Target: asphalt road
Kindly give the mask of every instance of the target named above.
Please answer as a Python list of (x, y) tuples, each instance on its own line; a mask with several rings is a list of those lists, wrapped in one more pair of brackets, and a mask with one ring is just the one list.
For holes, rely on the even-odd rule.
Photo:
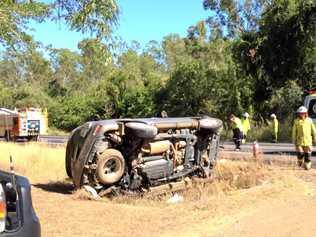
[[(289, 143), (267, 143), (261, 142), (263, 143), (258, 143), (259, 147), (259, 151), (263, 154), (268, 155), (296, 155), (295, 148), (293, 144)], [(231, 142), (224, 142), (221, 146), (222, 150), (226, 151), (233, 152), (235, 148), (234, 144)], [(249, 143), (241, 145), (241, 152), (253, 152), (253, 144)], [(313, 150), (316, 151), (316, 147), (314, 145)], [(312, 156), (316, 156), (315, 151)]]
[[(296, 155), (294, 146), (290, 143), (268, 143), (264, 142), (260, 143), (259, 141), (259, 152), (264, 155), (268, 156), (271, 155), (283, 155), (294, 156)], [(234, 154), (243, 153), (252, 153), (253, 151), (253, 144), (251, 143), (247, 143), (242, 145), (241, 147), (241, 151), (234, 151), (235, 149), (233, 142), (221, 142), (220, 146), (221, 148), (220, 150), (225, 152), (228, 153)], [(39, 142), (48, 144), (53, 145), (63, 145), (67, 144), (68, 136), (57, 136), (43, 135), (39, 137)], [(313, 151), (312, 158), (316, 160), (316, 148), (314, 145), (313, 149), (314, 153)]]
[[(292, 143), (269, 143), (261, 142), (263, 143), (258, 143), (259, 145), (259, 150), (262, 154), (267, 155), (291, 155), (289, 156), (295, 155), (295, 149)], [(39, 141), (44, 143), (53, 144), (66, 144), (68, 137), (66, 136), (50, 136), (46, 135), (48, 136), (40, 136), (40, 137)], [(234, 150), (235, 146), (234, 146), (233, 142), (225, 142), (220, 144), (221, 146), (221, 150), (227, 152), (235, 152)], [(248, 144), (243, 144), (241, 147), (241, 152), (252, 152), (253, 148), (253, 144), (251, 143), (246, 143)], [(312, 156), (316, 156), (315, 151)], [(315, 148), (312, 150), (316, 151), (316, 147), (312, 147)]]
[(39, 138), (39, 142), (51, 144), (66, 144), (68, 139), (68, 136), (57, 136), (45, 135), (41, 135)]

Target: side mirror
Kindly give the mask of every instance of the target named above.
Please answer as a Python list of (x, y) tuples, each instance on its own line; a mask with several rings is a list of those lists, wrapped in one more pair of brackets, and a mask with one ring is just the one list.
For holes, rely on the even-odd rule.
[(5, 193), (7, 202), (16, 202), (17, 198), (17, 193), (15, 188), (11, 182), (7, 182), (9, 183), (6, 183), (5, 188)]

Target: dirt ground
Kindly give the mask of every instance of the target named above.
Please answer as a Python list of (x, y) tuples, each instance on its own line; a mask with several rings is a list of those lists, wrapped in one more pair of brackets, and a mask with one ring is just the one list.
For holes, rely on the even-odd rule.
[(167, 204), (166, 201), (170, 196), (163, 197), (159, 199), (148, 199), (118, 198), (114, 200), (103, 199), (98, 201), (90, 200), (82, 200), (77, 193), (73, 192), (71, 183), (66, 182), (46, 183), (38, 183), (33, 185), (32, 193), (34, 206), (41, 221), (43, 236), (150, 236), (231, 236), (315, 236), (316, 230), (316, 170), (306, 171), (290, 168), (274, 168), (267, 172), (271, 173), (268, 178), (251, 188), (225, 191), (223, 184), (218, 186), (218, 191), (213, 194), (205, 193), (203, 188), (198, 188), (182, 194), (184, 198), (183, 203), (173, 204)]

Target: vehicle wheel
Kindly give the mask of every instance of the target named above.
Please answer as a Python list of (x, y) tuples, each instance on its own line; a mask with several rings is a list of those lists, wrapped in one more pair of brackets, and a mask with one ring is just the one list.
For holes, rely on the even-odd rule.
[(123, 175), (125, 168), (125, 161), (123, 155), (118, 150), (112, 149), (108, 149), (103, 152), (103, 153), (99, 155), (97, 165), (96, 174), (99, 181), (103, 184), (112, 184), (120, 180)]
[(67, 144), (66, 150), (65, 165), (65, 169), (67, 174), (69, 178), (72, 178), (72, 169), (71, 165), (73, 154), (73, 149), (74, 149), (72, 141), (69, 141)]

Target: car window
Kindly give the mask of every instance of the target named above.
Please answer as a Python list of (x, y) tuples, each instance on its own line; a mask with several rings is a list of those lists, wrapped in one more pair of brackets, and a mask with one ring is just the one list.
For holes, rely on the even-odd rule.
[(314, 98), (309, 101), (308, 110), (309, 116), (312, 118), (316, 118), (316, 98), (314, 99)]

